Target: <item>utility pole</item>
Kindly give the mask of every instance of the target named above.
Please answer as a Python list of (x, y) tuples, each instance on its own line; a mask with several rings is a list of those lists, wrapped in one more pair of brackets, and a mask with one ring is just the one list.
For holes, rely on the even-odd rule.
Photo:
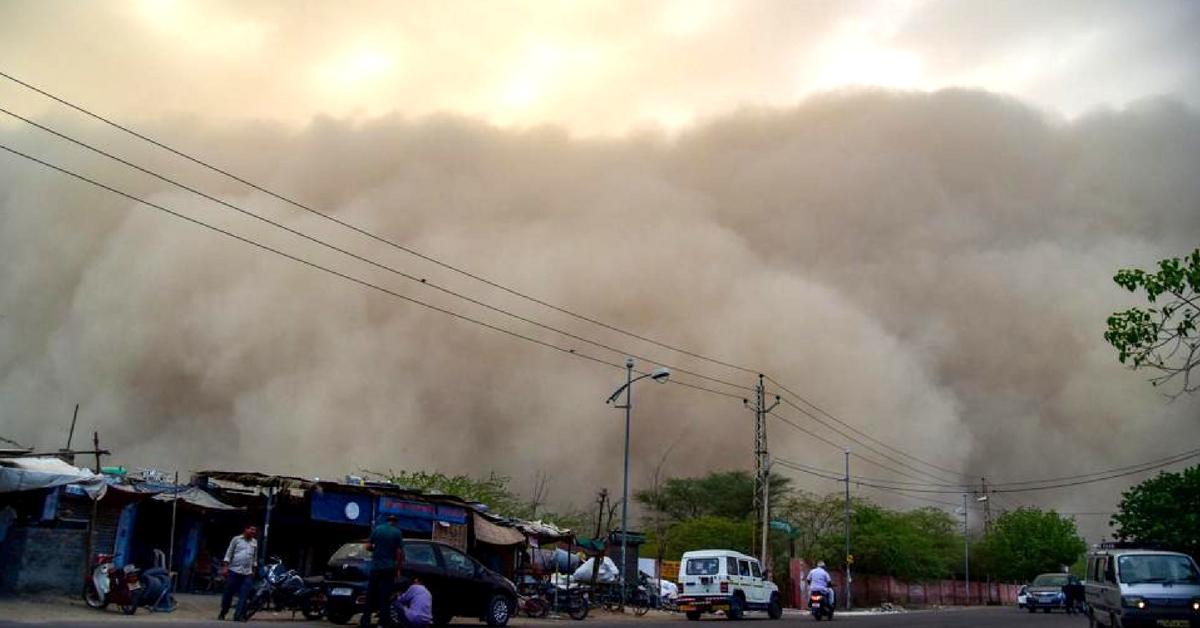
[(769, 525), (769, 492), (770, 466), (767, 439), (766, 416), (780, 403), (780, 397), (776, 394), (774, 403), (770, 407), (766, 407), (764, 375), (759, 374), (759, 381), (755, 389), (756, 396), (754, 406), (750, 405), (749, 400), (743, 399), (744, 405), (755, 412), (755, 441), (754, 445), (755, 461), (754, 513), (761, 518), (760, 525), (755, 527), (755, 534), (761, 529), (761, 553), (760, 560), (763, 568), (767, 568), (768, 550), (767, 545)]
[(844, 450), (845, 460), (845, 552), (844, 558), (845, 562), (844, 597), (846, 610), (851, 609), (851, 596), (850, 592), (852, 556), (850, 552), (851, 530), (850, 525), (851, 519), (850, 496), (850, 450)]
[(966, 597), (968, 607), (970, 603), (969, 550), (968, 496), (966, 492), (963, 495), (963, 519), (964, 541), (964, 560)]
[(991, 509), (990, 505), (991, 501), (988, 491), (986, 481), (986, 477), (981, 477), (981, 493), (984, 506), (984, 532), (985, 536), (989, 532), (993, 522)]

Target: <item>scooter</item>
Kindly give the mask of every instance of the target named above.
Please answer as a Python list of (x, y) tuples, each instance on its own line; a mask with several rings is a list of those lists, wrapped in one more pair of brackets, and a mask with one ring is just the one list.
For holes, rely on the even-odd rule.
[(103, 611), (110, 603), (116, 604), (121, 611), (128, 615), (134, 614), (139, 606), (142, 587), (139, 571), (134, 565), (128, 564), (121, 568), (114, 566), (112, 554), (98, 554), (91, 574), (85, 577), (83, 592), (83, 600), (91, 608)]
[(812, 592), (809, 598), (809, 606), (811, 613), (815, 620), (820, 621), (823, 617), (832, 620), (834, 615), (834, 609), (832, 604), (826, 591), (821, 590)]
[(246, 606), (244, 618), (249, 619), (257, 612), (265, 608), (272, 608), (277, 611), (288, 610), (301, 612), (306, 619), (313, 620), (319, 619), (325, 615), (326, 596), (319, 586), (304, 579), (293, 569), (286, 569), (280, 557), (273, 557), (268, 561), (265, 571), (265, 576), (256, 586)]

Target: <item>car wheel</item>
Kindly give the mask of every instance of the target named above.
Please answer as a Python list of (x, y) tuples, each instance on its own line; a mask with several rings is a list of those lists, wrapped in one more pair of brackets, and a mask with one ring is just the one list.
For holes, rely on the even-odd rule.
[(322, 618), (325, 613), (323, 598), (315, 595), (304, 600), (301, 605), (301, 611), (304, 617), (308, 620), (317, 620)]
[(772, 595), (767, 611), (769, 617), (774, 620), (781, 619), (783, 612), (783, 608), (778, 595)]
[(337, 608), (329, 608), (327, 611), (327, 617), (330, 622), (343, 625), (348, 623), (353, 615), (353, 612), (347, 609)]
[(736, 595), (731, 599), (729, 609), (726, 611), (726, 615), (729, 620), (739, 620), (742, 618), (744, 611), (744, 601), (740, 595)]
[(697, 621), (701, 619), (702, 613), (701, 611), (686, 611), (685, 613), (688, 620), (691, 621)]
[(510, 617), (512, 605), (508, 599), (503, 595), (496, 594), (492, 597), (488, 604), (485, 618), (486, 622), (489, 626), (498, 627), (506, 625)]

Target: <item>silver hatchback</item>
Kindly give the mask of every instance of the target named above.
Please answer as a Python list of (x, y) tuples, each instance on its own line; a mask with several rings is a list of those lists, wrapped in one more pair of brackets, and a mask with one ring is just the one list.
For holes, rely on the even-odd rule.
[(1090, 609), (1090, 626), (1131, 627), (1137, 626), (1170, 627), (1200, 627), (1200, 570), (1190, 556), (1175, 552), (1114, 547), (1100, 549), (1089, 554), (1086, 590), (1086, 599)]

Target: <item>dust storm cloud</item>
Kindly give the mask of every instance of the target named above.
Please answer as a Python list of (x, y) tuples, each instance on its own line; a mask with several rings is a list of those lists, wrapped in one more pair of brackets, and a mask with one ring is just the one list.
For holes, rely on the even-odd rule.
[[(748, 109), (694, 124), (681, 132), (583, 140), (552, 126), (513, 131), (461, 116), (317, 118), (298, 130), (257, 123), (153, 124), (143, 128), (229, 165), (252, 180), (391, 239), (575, 311), (705, 354), (763, 370), (865, 431), (939, 465), (1000, 481), (1075, 474), (1166, 455), (1194, 443), (1200, 399), (1166, 402), (1140, 376), (1122, 369), (1102, 338), (1105, 315), (1131, 302), (1109, 280), (1116, 269), (1183, 253), (1200, 243), (1200, 115), (1171, 100), (1152, 100), (1067, 121), (1048, 117), (1017, 100), (980, 91), (905, 92), (850, 90), (813, 96), (792, 107)], [(602, 400), (622, 381), (622, 371), (549, 350), (400, 301), (254, 249), (5, 155), (0, 158), (0, 414), (3, 435), (43, 447), (61, 447), (73, 403), (82, 404), (81, 433), (98, 429), (121, 463), (174, 468), (228, 467), (327, 476), (387, 467), (512, 475), (520, 486), (540, 468), (555, 474), (552, 501), (586, 503), (594, 487), (620, 485), (621, 420)], [(90, 125), (63, 125), (225, 199), (420, 277), (613, 346), (749, 387), (751, 376), (646, 345), (525, 302), (349, 232)], [(479, 309), (254, 223), (222, 208), (9, 125), (0, 128), (3, 143), (94, 173), (166, 206), (420, 299), (618, 364), (621, 356)], [(643, 385), (635, 391), (634, 487), (666, 446), (680, 441), (667, 467), (676, 475), (750, 464), (751, 416), (737, 400), (676, 386)], [(838, 469), (842, 453), (778, 423), (770, 424), (773, 453), (798, 462)], [(1078, 511), (1112, 507), (1111, 484), (1080, 491), (1008, 498)], [(802, 477), (800, 486), (821, 491), (835, 487)], [(675, 379), (744, 393), (680, 374)], [(862, 466), (862, 475), (887, 478), (887, 471)], [(792, 412), (784, 414), (813, 430), (823, 429)]]

